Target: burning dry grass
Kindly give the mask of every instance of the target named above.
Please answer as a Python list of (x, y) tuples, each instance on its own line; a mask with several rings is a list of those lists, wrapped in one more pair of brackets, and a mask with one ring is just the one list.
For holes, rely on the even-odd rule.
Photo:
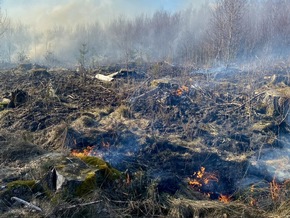
[[(223, 84), (213, 83), (208, 87), (208, 83), (202, 82), (193, 87), (191, 83), (173, 88), (166, 83), (164, 87), (160, 86), (153, 94), (145, 88), (144, 93), (132, 83), (123, 85), (117, 82), (115, 87), (105, 87), (91, 80), (88, 86), (80, 88), (80, 83), (77, 78), (71, 78), (71, 83), (67, 83), (66, 78), (60, 75), (62, 80), (54, 80), (55, 85), (60, 87), (59, 94), (63, 102), (56, 102), (58, 119), (50, 119), (56, 115), (52, 112), (49, 116), (41, 116), (53, 107), (45, 100), (42, 109), (39, 104), (34, 104), (35, 108), (29, 112), (23, 109), (25, 122), (32, 123), (27, 114), (37, 114), (34, 119), (45, 124), (42, 129), (37, 129), (33, 136), (35, 144), (41, 145), (49, 150), (60, 150), (66, 147), (71, 148), (81, 148), (88, 146), (83, 151), (72, 150), (71, 155), (84, 159), (94, 151), (93, 145), (104, 148), (108, 148), (115, 145), (107, 140), (112, 138), (110, 134), (103, 139), (103, 130), (107, 133), (110, 128), (115, 135), (116, 141), (120, 139), (119, 135), (124, 134), (124, 127), (144, 133), (152, 133), (156, 129), (169, 138), (176, 135), (180, 136), (176, 145), (188, 144), (183, 139), (188, 138), (196, 151), (204, 150), (208, 154), (210, 150), (219, 149), (227, 151), (233, 156), (233, 162), (238, 160), (237, 153), (244, 158), (249, 150), (254, 150), (257, 143), (253, 141), (256, 135), (249, 135), (247, 123), (244, 118), (248, 116), (247, 111), (251, 112), (251, 119), (255, 119), (253, 111), (249, 111), (260, 101), (254, 102), (259, 97), (263, 99), (264, 95), (260, 95), (248, 100), (253, 105), (249, 108), (244, 102), (247, 93), (241, 94), (244, 80), (240, 80), (237, 84), (227, 83)], [(132, 175), (127, 173), (123, 182), (108, 187), (95, 189), (88, 195), (79, 199), (58, 199), (62, 208), (55, 208), (54, 215), (61, 217), (79, 216), (94, 217), (157, 217), (229, 217), (290, 217), (289, 182), (281, 184), (274, 180), (264, 186), (253, 186), (232, 197), (222, 193), (216, 196), (217, 200), (213, 201), (209, 200), (208, 193), (201, 193), (203, 187), (212, 184), (214, 188), (224, 181), (221, 174), (206, 171), (210, 168), (202, 167), (194, 173), (188, 183), (183, 183), (191, 192), (179, 194), (160, 193), (153, 180), (145, 176), (146, 172), (137, 172)], [(168, 149), (168, 153), (163, 152), (160, 145), (156, 150), (154, 162), (164, 156), (163, 164), (169, 167), (177, 163), (167, 164), (174, 159), (173, 150), (166, 144), (163, 149)], [(5, 110), (0, 113), (0, 120), (4, 120), (11, 113), (12, 124), (16, 121), (15, 127), (24, 129), (23, 119), (18, 118), (15, 111)], [(138, 94), (140, 110), (132, 111), (132, 106), (124, 106), (133, 91)], [(272, 134), (270, 127), (253, 122), (256, 132), (261, 132), (268, 136)], [(289, 88), (275, 90), (276, 95), (289, 96)], [(232, 116), (216, 115), (216, 111), (224, 111), (225, 110)], [(110, 89), (117, 88), (120, 92), (116, 97)], [(8, 157), (2, 148), (2, 159)], [(192, 158), (193, 153), (187, 153), (188, 161)], [(22, 149), (18, 148), (17, 153), (23, 155)], [(257, 114), (263, 118), (262, 110)], [(176, 150), (176, 154), (180, 155), (180, 150)], [(161, 134), (154, 137), (155, 141)], [(176, 192), (186, 192), (180, 189)], [(241, 147), (234, 147), (235, 143)], [(177, 168), (172, 168), (176, 171), (181, 169)], [(221, 147), (214, 148), (215, 144)], [(234, 167), (228, 170), (233, 172)], [(99, 104), (103, 107), (96, 108)], [(225, 128), (230, 132), (224, 132)], [(198, 157), (202, 159), (199, 152)], [(30, 90), (30, 94), (35, 93)], [(96, 137), (99, 133), (100, 137)], [(232, 149), (235, 153), (231, 153)]]
[(196, 172), (192, 175), (195, 177), (194, 179), (189, 181), (189, 185), (200, 187), (204, 184), (206, 185), (211, 181), (218, 182), (218, 180), (217, 176), (213, 173), (211, 173), (205, 172), (205, 167), (201, 167), (201, 169), (197, 172)]
[(189, 92), (189, 88), (188, 87), (183, 85), (184, 86), (182, 86), (176, 90), (175, 94), (178, 96), (180, 96), (187, 92)]
[(84, 151), (73, 150), (71, 151), (71, 155), (77, 157), (81, 158), (84, 157), (89, 156), (91, 152), (93, 152), (94, 147), (92, 146), (88, 146), (88, 147), (83, 150)]

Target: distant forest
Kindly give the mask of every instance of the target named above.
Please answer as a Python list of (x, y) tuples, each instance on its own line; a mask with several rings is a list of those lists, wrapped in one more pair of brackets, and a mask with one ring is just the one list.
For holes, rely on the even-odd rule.
[(101, 64), (116, 62), (135, 62), (140, 63), (156, 61), (166, 61), (173, 63), (194, 66), (209, 66), (216, 63), (223, 63), (242, 62), (257, 59), (287, 59), (290, 53), (290, 5), (288, 0), (266, 0), (262, 1), (254, 0), (218, 0), (209, 1), (199, 8), (193, 6), (175, 13), (171, 13), (163, 10), (157, 11), (150, 15), (143, 14), (132, 18), (121, 16), (109, 22), (103, 23), (96, 21), (86, 25), (63, 26), (56, 24), (53, 28), (43, 31), (24, 23), (14, 23), (2, 13), (1, 21), (0, 58), (1, 63), (19, 63), (31, 61), (54, 66), (60, 65), (64, 66), (78, 63), (80, 55), (85, 55), (85, 65), (89, 67)]

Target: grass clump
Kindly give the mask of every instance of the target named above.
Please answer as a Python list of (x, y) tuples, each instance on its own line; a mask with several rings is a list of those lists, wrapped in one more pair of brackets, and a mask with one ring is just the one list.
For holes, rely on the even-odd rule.
[(13, 181), (7, 184), (8, 190), (10, 190), (16, 188), (23, 187), (27, 187), (31, 188), (31, 189), (35, 187), (36, 183), (36, 181), (34, 180), (15, 180), (17, 181)]

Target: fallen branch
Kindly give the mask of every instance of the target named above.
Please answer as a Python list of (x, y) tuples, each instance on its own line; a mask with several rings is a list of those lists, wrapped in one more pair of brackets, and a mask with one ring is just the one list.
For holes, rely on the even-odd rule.
[(42, 212), (42, 209), (24, 200), (17, 197), (11, 197), (11, 200), (14, 200), (23, 204), (29, 207), (30, 208), (35, 210), (38, 211)]

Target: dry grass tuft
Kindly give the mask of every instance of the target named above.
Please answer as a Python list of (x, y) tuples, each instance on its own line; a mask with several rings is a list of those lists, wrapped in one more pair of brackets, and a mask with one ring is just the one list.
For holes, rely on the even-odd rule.
[(176, 217), (180, 218), (187, 217), (206, 217), (225, 218), (229, 217), (233, 218), (238, 217), (245, 217), (249, 218), (254, 217), (266, 217), (263, 212), (248, 206), (241, 203), (233, 202), (228, 203), (224, 203), (217, 201), (210, 201), (202, 200), (204, 201), (199, 200), (199, 201), (194, 200), (182, 199), (171, 199), (169, 203), (171, 205), (170, 210), (168, 216), (171, 217)]

